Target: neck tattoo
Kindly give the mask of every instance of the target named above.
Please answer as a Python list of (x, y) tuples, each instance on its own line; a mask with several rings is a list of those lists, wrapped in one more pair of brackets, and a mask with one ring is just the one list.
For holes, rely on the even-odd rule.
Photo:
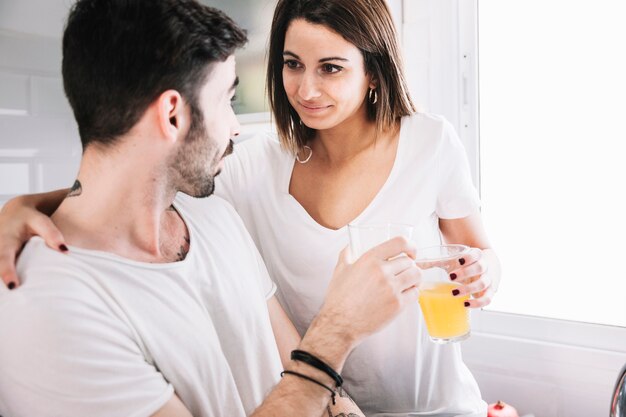
[(68, 197), (73, 197), (80, 196), (82, 193), (82, 186), (79, 180), (77, 179), (70, 190), (70, 191), (67, 196)]

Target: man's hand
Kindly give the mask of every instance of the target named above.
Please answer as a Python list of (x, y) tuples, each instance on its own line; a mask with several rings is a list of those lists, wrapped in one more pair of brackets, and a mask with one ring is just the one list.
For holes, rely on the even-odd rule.
[(13, 199), (6, 203), (0, 212), (0, 276), (9, 289), (14, 289), (20, 284), (15, 268), (16, 260), (25, 243), (33, 236), (41, 236), (50, 248), (63, 252), (68, 252), (63, 236), (52, 222), (49, 217), (38, 210), (38, 204), (41, 198), (54, 198), (58, 201), (59, 192), (43, 195), (37, 195), (18, 197)]
[(379, 330), (396, 316), (405, 305), (417, 301), (418, 295), (417, 288), (421, 279), (421, 271), (414, 263), (416, 247), (402, 237), (397, 237), (371, 249), (354, 263), (349, 263), (349, 252), (347, 247), (341, 253), (332, 279), (328, 288), (325, 302), (318, 317), (328, 319), (337, 327), (342, 327), (341, 333), (356, 342)]
[(421, 271), (415, 264), (414, 260), (416, 249), (414, 245), (401, 237), (397, 237), (377, 246), (367, 252), (354, 263), (350, 263), (348, 248), (342, 251), (332, 279), (329, 285), (324, 305), (304, 336), (301, 349), (314, 352), (338, 371), (342, 368), (348, 353), (367, 336), (379, 330), (391, 321), (409, 303), (417, 302), (418, 296), (417, 288), (421, 280)]
[[(404, 238), (395, 238), (370, 250), (354, 263), (349, 262), (347, 249), (342, 250), (322, 309), (305, 334), (299, 348), (315, 356), (333, 368), (336, 372), (341, 372), (345, 360), (354, 347), (364, 338), (380, 329), (391, 320), (408, 304), (417, 301), (418, 295), (417, 288), (421, 279), (421, 271), (414, 262), (416, 248)], [(328, 404), (329, 394), (327, 390), (312, 382), (294, 375), (287, 374), (251, 417), (282, 415), (321, 415)], [(332, 389), (335, 382), (329, 375), (307, 364), (291, 360), (286, 368), (314, 379)], [(342, 410), (349, 410), (349, 399), (339, 394)], [(347, 411), (358, 416), (359, 412)]]

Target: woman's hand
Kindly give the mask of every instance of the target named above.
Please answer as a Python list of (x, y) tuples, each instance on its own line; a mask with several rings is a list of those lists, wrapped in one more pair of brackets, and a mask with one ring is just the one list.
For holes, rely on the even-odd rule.
[(482, 221), (480, 213), (477, 212), (464, 218), (454, 219), (440, 219), (439, 226), (446, 243), (455, 244), (465, 244), (471, 248), (468, 254), (459, 259), (459, 263), (449, 271), (451, 281), (463, 284), (459, 289), (458, 296), (470, 294), (474, 297), (466, 302), (470, 308), (480, 308), (490, 304), (493, 297), (499, 286), (501, 275), (500, 263), (495, 253), (490, 246)]
[(471, 248), (469, 252), (458, 259), (457, 267), (450, 270), (450, 279), (454, 282), (461, 284), (456, 295), (460, 297), (464, 295), (471, 294), (473, 298), (467, 301), (470, 308), (480, 308), (490, 304), (500, 282), (500, 269), (498, 260), (492, 250), (486, 249)]
[[(15, 269), (16, 260), (24, 245), (32, 236), (41, 236), (50, 248), (63, 252), (68, 252), (62, 235), (48, 216), (38, 211), (37, 207), (42, 195), (17, 197), (7, 202), (0, 211), (0, 276), (9, 289), (15, 289), (20, 283)], [(49, 193), (46, 198), (50, 197), (53, 193)]]

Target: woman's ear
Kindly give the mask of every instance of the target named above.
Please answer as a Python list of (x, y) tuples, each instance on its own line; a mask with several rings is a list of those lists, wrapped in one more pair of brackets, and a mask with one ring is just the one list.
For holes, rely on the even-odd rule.
[(371, 75), (370, 78), (369, 85), (369, 89), (376, 89), (378, 86), (378, 79)]
[(159, 127), (165, 137), (175, 142), (186, 133), (189, 128), (190, 112), (188, 107), (179, 92), (175, 90), (167, 90), (161, 94), (157, 100), (157, 108)]

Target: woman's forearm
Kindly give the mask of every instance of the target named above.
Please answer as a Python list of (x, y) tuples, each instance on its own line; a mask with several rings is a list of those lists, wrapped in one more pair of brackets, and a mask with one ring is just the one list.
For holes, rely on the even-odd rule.
[(32, 207), (50, 217), (56, 210), (65, 198), (69, 192), (69, 189), (61, 189), (43, 193), (25, 195), (17, 197), (7, 202), (7, 205), (17, 204), (18, 205)]

